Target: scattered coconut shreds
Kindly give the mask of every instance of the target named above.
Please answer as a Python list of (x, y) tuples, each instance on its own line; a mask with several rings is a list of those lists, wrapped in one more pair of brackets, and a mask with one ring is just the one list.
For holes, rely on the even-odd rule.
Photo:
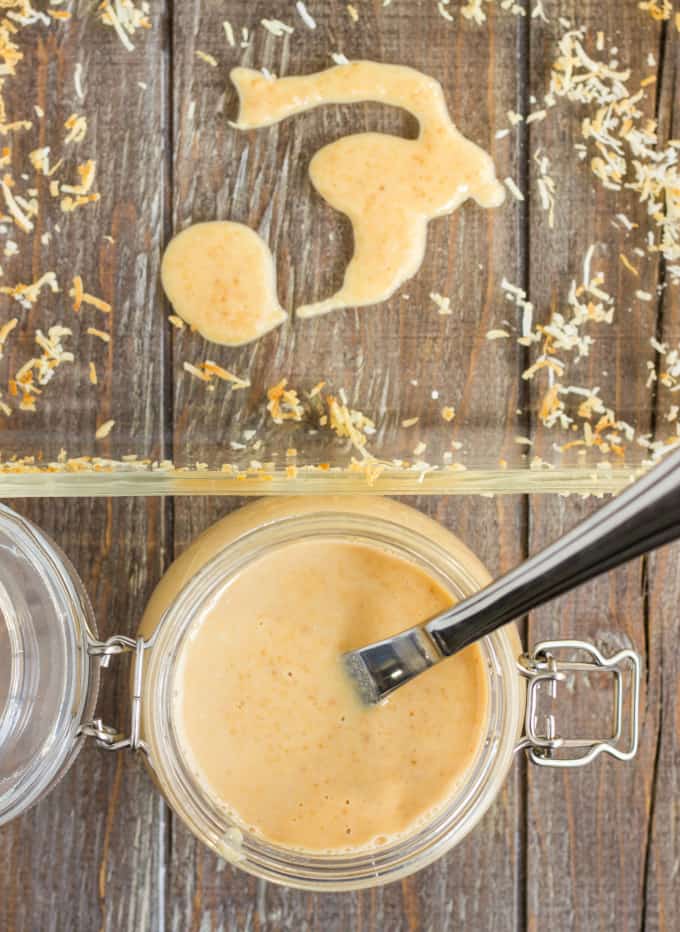
[(419, 422), (420, 418), (417, 416), (415, 417), (408, 418), (401, 421), (401, 426), (404, 428), (409, 428), (415, 425)]
[[(620, 67), (615, 59), (593, 58), (584, 50), (585, 29), (569, 29), (558, 42), (558, 54), (552, 66), (549, 92), (545, 99), (546, 107), (553, 107), (561, 97), (573, 103), (594, 107), (593, 112), (582, 120), (580, 154), (585, 158), (591, 152), (590, 168), (600, 183), (611, 191), (627, 189), (637, 193), (658, 231), (649, 238), (647, 249), (650, 254), (663, 253), (671, 281), (680, 283), (680, 175), (678, 171), (678, 152), (671, 139), (663, 146), (658, 137), (657, 121), (647, 117), (642, 105), (653, 84), (645, 82), (634, 92), (629, 86), (632, 71)], [(639, 5), (657, 19), (669, 18), (667, 0)]]
[(34, 305), (38, 299), (43, 288), (48, 288), (54, 293), (59, 293), (59, 287), (55, 273), (50, 271), (44, 274), (34, 282), (29, 284), (20, 283), (12, 287), (6, 286), (0, 287), (0, 294), (5, 294), (10, 296), (23, 307), (28, 309)]
[(337, 52), (333, 52), (330, 57), (336, 65), (345, 65), (349, 64), (349, 60), (344, 54)]
[(216, 58), (212, 55), (201, 50), (196, 50), (195, 54), (198, 59), (206, 63), (212, 67), (217, 67), (218, 63)]
[(72, 142), (80, 142), (84, 140), (86, 136), (88, 127), (87, 122), (87, 118), (83, 115), (79, 115), (74, 113), (65, 121), (64, 126), (68, 131), (63, 143), (68, 144)]
[(150, 7), (148, 2), (143, 2), (136, 4), (131, 0), (113, 0), (113, 4), (108, 0), (104, 0), (98, 8), (101, 22), (114, 29), (123, 46), (129, 51), (133, 51), (135, 47), (129, 37), (136, 34), (139, 29), (151, 29), (151, 22), (149, 16)]
[(180, 317), (176, 315), (169, 315), (168, 318), (169, 322), (171, 323), (173, 327), (179, 330), (183, 330), (186, 326), (184, 321)]
[(262, 19), (261, 24), (266, 30), (274, 36), (280, 38), (293, 33), (295, 28), (277, 19)]
[(343, 390), (339, 391), (340, 398), (322, 393), (325, 382), (320, 382), (308, 393), (309, 403), (308, 409), (301, 403), (297, 390), (287, 387), (287, 379), (283, 379), (267, 390), (267, 409), (274, 423), (280, 424), (286, 421), (301, 422), (306, 419), (311, 419), (316, 428), (331, 429), (338, 437), (349, 439), (364, 461), (375, 459), (366, 450), (367, 437), (375, 433), (375, 423), (360, 411), (349, 407)]
[(507, 331), (500, 329), (492, 329), (487, 332), (485, 336), (488, 341), (493, 341), (501, 339), (506, 339), (510, 337), (510, 335)]
[(268, 400), (267, 409), (275, 423), (279, 424), (286, 420), (301, 421), (304, 415), (304, 408), (300, 401), (296, 389), (286, 389), (287, 380), (283, 379), (276, 385), (267, 390)]
[(359, 18), (359, 14), (357, 8), (352, 4), (347, 4), (346, 8), (349, 15), (353, 22), (358, 22)]
[(449, 297), (446, 297), (436, 292), (430, 292), (430, 299), (436, 304), (439, 314), (444, 316), (453, 314), (451, 307), (451, 301)]
[(103, 439), (109, 436), (115, 424), (115, 420), (109, 419), (103, 423), (96, 429), (95, 436), (96, 439), (99, 440)]
[(444, 421), (451, 422), (455, 417), (455, 409), (451, 406), (446, 406), (441, 409), (441, 415)]
[(233, 390), (245, 389), (250, 386), (250, 382), (234, 374), (211, 361), (205, 361), (196, 366), (186, 360), (183, 364), (183, 370), (203, 382), (210, 383), (215, 379), (230, 383)]
[(12, 181), (11, 176), (6, 175), (2, 180), (1, 185), (5, 204), (16, 226), (25, 233), (29, 233), (33, 231), (34, 225), (32, 221), (25, 211), (20, 207), (11, 191)]
[(36, 398), (42, 393), (42, 389), (53, 377), (57, 368), (64, 363), (73, 363), (74, 355), (63, 347), (63, 340), (73, 332), (60, 324), (49, 328), (46, 336), (39, 328), (35, 333), (35, 341), (42, 351), (40, 356), (31, 358), (21, 366), (9, 381), (10, 395), (17, 397), (21, 396), (18, 407), (24, 411), (36, 411)]
[(89, 362), (88, 371), (89, 380), (90, 384), (94, 385), (98, 385), (98, 379), (96, 367), (95, 362)]

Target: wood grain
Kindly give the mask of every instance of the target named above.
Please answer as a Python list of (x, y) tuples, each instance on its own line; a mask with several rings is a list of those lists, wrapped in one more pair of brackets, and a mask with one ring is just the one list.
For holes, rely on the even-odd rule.
[[(198, 1), (154, 6), (154, 28), (131, 55), (85, 12), (46, 40), (37, 36), (26, 85), (58, 126), (78, 103), (55, 89), (72, 88), (75, 62), (82, 62), (91, 135), (81, 151), (98, 159), (102, 198), (89, 227), (68, 220), (46, 249), (21, 256), (5, 272), (23, 281), (53, 267), (81, 273), (87, 285), (114, 305), (112, 351), (83, 333), (95, 320), (71, 319), (80, 364), (59, 374), (61, 391), (47, 394), (40, 411), (0, 437), (4, 454), (43, 437), (45, 455), (52, 456), (74, 436), (92, 436), (98, 422), (116, 416), (116, 430), (97, 453), (171, 455), (189, 462), (230, 460), (229, 441), (254, 428), (274, 454), (294, 443), (319, 459), (314, 437), (270, 431), (262, 416), (262, 388), (285, 376), (305, 388), (324, 377), (379, 422), (381, 449), (399, 454), (427, 438), (433, 460), (455, 438), (470, 452), (513, 459), (514, 435), (527, 433), (539, 396), (519, 380), (527, 355), (512, 340), (487, 343), (484, 333), (509, 314), (497, 286), (502, 275), (529, 289), (539, 315), (548, 313), (570, 278), (579, 276), (585, 250), (595, 239), (604, 243), (592, 267), (605, 271), (610, 292), (629, 296), (632, 286), (616, 255), (630, 243), (608, 223), (614, 199), (595, 191), (587, 165), (574, 166), (575, 114), (494, 139), (509, 109), (527, 113), (529, 92), (540, 98), (554, 49), (554, 21), (558, 13), (611, 35), (641, 77), (648, 48), (662, 49), (659, 104), (665, 138), (678, 135), (678, 42), (673, 27), (662, 33), (632, 0), (605, 3), (545, 0), (553, 25), (492, 10), (488, 27), (443, 21), (432, 2), (357, 0), (360, 22), (354, 26), (343, 3), (315, 0), (316, 31), (308, 33), (289, 2)], [(680, 905), (678, 812), (680, 725), (677, 652), (680, 551), (675, 547), (621, 571), (532, 616), (529, 637), (585, 636), (609, 652), (632, 643), (646, 658), (641, 750), (632, 766), (604, 760), (579, 773), (528, 770), (520, 758), (490, 814), (458, 849), (413, 879), (364, 894), (309, 896), (260, 883), (213, 857), (169, 813), (137, 761), (87, 748), (62, 783), (36, 808), (0, 832), (0, 927), (8, 932), (117, 930), (229, 930), (336, 932), (556, 929), (675, 929)], [(441, 79), (460, 130), (493, 152), (500, 177), (513, 176), (523, 188), (525, 158), (540, 144), (549, 152), (560, 191), (556, 230), (550, 233), (536, 197), (492, 215), (471, 205), (431, 226), (425, 268), (386, 308), (338, 314), (302, 325), (292, 323), (244, 350), (208, 348), (196, 334), (169, 334), (157, 282), (160, 248), (169, 235), (198, 219), (244, 220), (262, 233), (276, 252), (281, 298), (286, 306), (325, 294), (338, 284), (351, 247), (348, 225), (317, 198), (306, 179), (309, 159), (322, 145), (348, 132), (370, 129), (409, 135), (415, 126), (404, 114), (370, 106), (327, 108), (263, 132), (240, 135), (227, 126), (236, 104), (227, 69), (238, 62), (290, 74), (326, 66), (331, 51), (413, 65)], [(58, 539), (84, 578), (104, 634), (133, 631), (143, 604), (173, 553), (239, 502), (201, 498), (166, 505), (142, 499), (20, 503), (16, 506)], [(458, 533), (498, 573), (556, 537), (598, 504), (554, 498), (458, 499), (409, 499)], [(623, 304), (617, 325), (577, 371), (584, 384), (599, 384), (622, 415), (662, 437), (674, 428), (661, 418), (670, 400), (659, 387), (655, 415), (632, 367), (645, 364), (650, 331), (675, 344), (680, 338), (680, 304), (669, 288), (659, 307)], [(222, 385), (212, 394), (182, 372), (182, 362), (207, 357), (251, 378), (253, 390), (236, 395)], [(25, 357), (34, 331), (69, 310), (63, 295), (47, 299), (23, 318), (18, 348)], [(595, 679), (579, 690), (587, 725), (595, 727), (608, 709), (608, 691)], [(101, 714), (113, 722), (123, 714), (126, 677), (104, 675)], [(264, 15), (295, 24), (291, 38), (275, 38), (258, 25)], [(222, 25), (252, 28), (250, 47), (230, 49)], [(429, 299), (430, 290), (451, 296), (457, 318), (440, 318)], [(653, 291), (664, 267), (649, 262), (637, 286)], [(101, 386), (86, 396), (85, 363), (96, 360)], [(453, 432), (440, 423), (437, 410), (450, 402), (459, 409)], [(552, 435), (539, 428), (533, 452), (551, 459)], [(422, 422), (406, 435), (399, 421), (417, 413)], [(198, 49), (216, 55), (218, 69), (195, 58)], [(631, 219), (644, 219), (632, 197), (624, 206)], [(475, 94), (482, 74), (486, 95)]]
[[(372, 106), (324, 108), (267, 130), (240, 136), (225, 121), (235, 114), (236, 97), (226, 78), (226, 69), (238, 63), (267, 68), (278, 75), (310, 72), (331, 65), (329, 53), (409, 64), (437, 77), (445, 87), (454, 120), (468, 136), (495, 151), (501, 176), (518, 173), (519, 143), (514, 137), (497, 144), (492, 135), (506, 109), (518, 107), (522, 74), (515, 66), (522, 24), (512, 17), (493, 18), (488, 31), (466, 24), (451, 30), (433, 7), (402, 4), (385, 11), (380, 3), (360, 4), (360, 24), (354, 26), (344, 6), (323, 0), (313, 5), (318, 30), (309, 33), (296, 17), (293, 36), (276, 39), (258, 25), (248, 50), (225, 48), (221, 22), (227, 17), (234, 27), (259, 24), (262, 16), (293, 22), (290, 4), (269, 0), (248, 5), (199, 3), (176, 8), (173, 43), (175, 84), (174, 225), (177, 230), (197, 220), (232, 219), (248, 222), (262, 233), (277, 256), (280, 297), (285, 308), (324, 295), (338, 285), (352, 246), (347, 225), (314, 195), (306, 175), (310, 157), (324, 144), (344, 134), (366, 130), (411, 134), (414, 122), (400, 113)], [(251, 347), (234, 350), (210, 346), (211, 358), (235, 372), (248, 374), (254, 387), (248, 394), (217, 390), (213, 395), (179, 372), (183, 359), (203, 359), (208, 350), (199, 336), (183, 332), (174, 338), (175, 403), (175, 448), (186, 452), (189, 460), (212, 462), (240, 425), (269, 440), (262, 412), (262, 387), (284, 378), (308, 388), (322, 378), (346, 391), (351, 404), (377, 417), (379, 449), (396, 453), (426, 437), (436, 456), (453, 439), (470, 444), (466, 428), (438, 435), (440, 405), (452, 403), (480, 446), (499, 451), (517, 433), (521, 355), (516, 345), (490, 346), (483, 335), (498, 322), (494, 287), (501, 268), (517, 280), (522, 276), (521, 211), (516, 205), (501, 213), (482, 212), (468, 205), (453, 216), (431, 225), (424, 269), (385, 307), (338, 313), (315, 321), (288, 324)], [(173, 819), (168, 908), (168, 928), (293, 930), (406, 929), (515, 928), (522, 907), (520, 771), (516, 771), (479, 832), (441, 862), (403, 883), (363, 894), (312, 896), (256, 883), (220, 862)], [(415, 502), (455, 529), (495, 567), (509, 567), (523, 556), (523, 502), (476, 502), (473, 509), (462, 500)], [(201, 530), (235, 504), (204, 500), (175, 502), (175, 544), (179, 551)], [(275, 453), (292, 444), (313, 458), (332, 459), (326, 438), (314, 454), (314, 437), (273, 434), (267, 448)], [(428, 296), (432, 290), (451, 296), (456, 311), (455, 338), (450, 338), (452, 318), (439, 317)], [(460, 89), (482, 72), (490, 92), (472, 109)], [(221, 67), (207, 72), (195, 63), (198, 48), (216, 56)], [(400, 420), (419, 413), (422, 421), (406, 438)], [(486, 892), (492, 885), (499, 895), (493, 902)], [(441, 401), (430, 399), (432, 389), (441, 390)]]
[[(101, 203), (67, 217), (49, 216), (36, 237), (51, 229), (55, 234), (48, 246), (26, 250), (17, 258), (23, 265), (5, 270), (15, 280), (32, 281), (49, 268), (57, 269), (63, 293), (45, 299), (21, 316), (20, 362), (31, 352), (34, 327), (46, 328), (59, 320), (73, 328), (77, 363), (59, 370), (35, 415), (21, 414), (21, 426), (11, 439), (24, 448), (42, 438), (42, 453), (51, 459), (76, 436), (90, 437), (89, 452), (113, 456), (143, 449), (156, 458), (164, 455), (164, 320), (158, 309), (158, 268), (165, 216), (165, 190), (163, 154), (166, 92), (162, 49), (168, 32), (163, 17), (134, 53), (126, 53), (111, 30), (105, 28), (84, 7), (69, 25), (44, 35), (38, 26), (20, 73), (25, 80), (20, 95), (6, 94), (9, 112), (25, 112), (26, 100), (38, 99), (55, 134), (70, 112), (87, 110), (90, 130), (78, 153), (97, 159)], [(38, 806), (0, 831), (0, 927), (10, 932), (114, 929), (161, 930), (164, 918), (163, 873), (167, 839), (165, 805), (153, 788), (139, 761), (125, 755), (114, 757), (87, 745), (63, 781)], [(77, 568), (92, 600), (102, 636), (134, 632), (143, 606), (167, 561), (167, 507), (159, 500), (85, 500), (17, 502), (15, 506), (57, 540)], [(99, 711), (106, 722), (124, 724), (127, 674), (115, 660), (111, 670), (103, 674)], [(84, 309), (76, 317), (67, 296), (71, 274), (81, 274), (88, 289), (114, 305), (110, 316)], [(94, 444), (96, 425), (115, 416), (115, 430), (105, 442)], [(84, 333), (89, 325), (112, 331), (114, 338), (109, 347)], [(85, 104), (74, 95), (75, 63), (81, 62)], [(99, 386), (88, 385), (87, 361), (96, 361)], [(39, 143), (56, 146), (56, 139), (45, 137)], [(3, 454), (10, 453), (4, 432)], [(75, 157), (68, 164), (75, 174)]]
[[(650, 817), (651, 776), (654, 768), (657, 692), (644, 690), (641, 746), (636, 760), (627, 766), (603, 757), (583, 770), (559, 772), (529, 767), (527, 807), (527, 911), (528, 929), (644, 929), (645, 891), (645, 843)], [(632, 294), (637, 287), (654, 293), (660, 272), (658, 262), (641, 260), (640, 279), (634, 280), (619, 260), (619, 252), (628, 252), (633, 243), (611, 226), (610, 216), (621, 210), (645, 229), (645, 209), (630, 192), (605, 193), (585, 163), (578, 164), (572, 147), (579, 139), (578, 109), (569, 116), (531, 126), (530, 152), (540, 146), (549, 155), (560, 194), (549, 253), (537, 246), (548, 236), (547, 218), (535, 194), (530, 203), (530, 297), (542, 316), (565, 300), (569, 279), (583, 280), (581, 266), (590, 243), (598, 243), (591, 269), (605, 273), (605, 287), (617, 299), (616, 326), (598, 330), (590, 356), (569, 368), (565, 381), (572, 384), (600, 386), (608, 404), (643, 433), (653, 429), (653, 417), (638, 368), (652, 355), (648, 337), (655, 331), (656, 304), (635, 301)], [(532, 614), (529, 626), (529, 642), (558, 637), (589, 639), (607, 653), (632, 645), (645, 656), (650, 636), (643, 561), (638, 561)], [(631, 86), (651, 71), (645, 60), (651, 48), (660, 62), (661, 29), (634, 4), (560, 3), (553, 6), (574, 24), (587, 26), (586, 48), (593, 50), (597, 30), (604, 31), (606, 47), (619, 46), (620, 61), (632, 70)], [(530, 550), (537, 551), (596, 509), (598, 502), (535, 496), (530, 507)], [(579, 723), (590, 735), (609, 730), (610, 687), (601, 677), (589, 679), (576, 693), (583, 715)], [(555, 21), (551, 13), (551, 24), (533, 21), (531, 31), (532, 92), (540, 98), (549, 66), (555, 55)], [(553, 435), (539, 425), (535, 431), (535, 453), (551, 460)], [(654, 95), (650, 96), (647, 113), (653, 117)], [(563, 695), (559, 709), (569, 706)]]

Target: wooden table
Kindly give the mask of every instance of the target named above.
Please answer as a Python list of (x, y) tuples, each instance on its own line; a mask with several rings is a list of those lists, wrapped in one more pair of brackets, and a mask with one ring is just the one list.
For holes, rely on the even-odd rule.
[[(385, 889), (346, 895), (308, 895), (267, 886), (232, 869), (196, 842), (165, 806), (137, 759), (123, 753), (113, 757), (88, 745), (62, 783), (34, 809), (0, 831), (0, 927), (8, 932), (123, 930), (356, 930), (677, 929), (680, 910), (680, 659), (680, 549), (669, 548), (598, 581), (532, 616), (524, 625), (528, 642), (555, 636), (589, 638), (608, 651), (633, 644), (645, 658), (640, 753), (631, 765), (602, 758), (583, 770), (561, 772), (536, 769), (519, 756), (504, 790), (479, 827), (458, 849), (424, 872)], [(243, 53), (226, 45), (221, 21), (255, 24), (264, 16), (302, 24), (284, 0), (152, 2), (153, 28), (130, 54), (86, 12), (35, 41), (25, 79), (45, 110), (65, 119), (75, 105), (55, 92), (82, 62), (93, 145), (102, 179), (102, 212), (117, 243), (112, 250), (92, 243), (74, 228), (51, 247), (55, 264), (70, 259), (115, 305), (116, 349), (93, 348), (104, 386), (98, 402), (77, 413), (95, 423), (108, 411), (130, 442), (149, 445), (159, 458), (189, 446), (200, 459), (200, 440), (192, 414), (197, 386), (176, 374), (193, 343), (171, 336), (159, 307), (158, 268), (162, 243), (189, 220), (231, 215), (277, 231), (283, 298), (298, 297), (301, 279), (291, 271), (302, 208), (288, 218), (272, 200), (282, 160), (291, 179), (302, 177), (307, 161), (279, 135), (275, 149), (248, 163), (250, 199), (233, 182), (239, 165), (226, 123), (224, 70), (197, 60), (196, 49), (214, 54), (222, 65), (236, 63)], [(329, 50), (413, 64), (443, 80), (456, 122), (478, 141), (489, 139), (502, 178), (508, 173), (527, 186), (535, 145), (568, 147), (576, 129), (563, 119), (494, 142), (488, 128), (503, 125), (506, 109), (528, 112), (530, 94), (542, 94), (560, 14), (614, 38), (622, 60), (641, 73), (658, 72), (657, 108), (663, 138), (676, 134), (680, 42), (674, 25), (656, 23), (631, 0), (543, 0), (551, 22), (494, 11), (484, 28), (421, 13), (427, 0), (396, 0), (385, 10), (380, 0), (355, 0), (361, 23), (354, 26), (343, 2), (309, 0), (321, 26), (299, 46), (258, 29), (251, 60), (292, 73), (327, 64)], [(133, 632), (145, 602), (164, 569), (201, 529), (240, 503), (233, 500), (195, 499), (113, 499), (17, 502), (16, 506), (56, 538), (77, 567), (93, 600), (102, 635)], [(553, 166), (561, 186), (554, 245), (537, 260), (547, 221), (534, 193), (492, 226), (485, 218), (470, 227), (471, 242), (493, 269), (524, 285), (537, 306), (549, 307), (557, 283), (569, 280), (592, 239), (612, 237), (606, 203), (587, 172), (575, 173), (571, 164)], [(519, 496), (493, 499), (424, 499), (411, 501), (456, 531), (498, 573), (562, 533), (598, 504), (573, 498)], [(508, 436), (533, 430), (537, 451), (549, 449), (552, 438), (530, 421), (531, 392), (518, 376), (525, 360), (510, 350), (493, 372), (480, 373), (479, 336), (494, 320), (484, 279), (458, 265), (442, 269), (451, 282), (463, 278), (473, 325), (447, 359), (462, 405), (485, 404), (502, 415)], [(638, 340), (642, 359), (650, 332), (675, 342), (680, 335), (678, 288), (668, 288), (659, 302), (620, 322), (621, 331)], [(642, 411), (651, 432), (656, 426), (656, 402), (634, 397), (640, 386), (627, 378), (627, 359), (602, 371), (613, 345), (595, 349), (588, 365), (619, 403)], [(105, 674), (101, 707), (105, 720), (122, 721), (126, 681), (112, 672)], [(345, 337), (380, 347), (380, 315), (348, 322)], [(593, 681), (581, 695), (593, 728), (607, 701), (605, 687)], [(202, 400), (202, 414), (217, 428), (229, 419), (229, 406)], [(317, 132), (357, 129), (357, 118), (344, 109)], [(630, 287), (614, 251), (605, 263), (614, 290)], [(235, 355), (245, 369), (262, 377), (267, 364), (250, 349)], [(432, 229), (432, 254), (456, 231), (456, 217)], [(287, 359), (299, 368), (323, 348), (313, 340)], [(640, 288), (663, 281), (663, 265), (650, 263)], [(489, 94), (465, 95), (479, 73), (489, 76)], [(32, 252), (25, 275), (44, 270), (44, 257)], [(222, 155), (197, 172), (203, 148)], [(370, 108), (361, 108), (360, 125), (377, 126)], [(49, 403), (32, 428), (49, 429)], [(651, 49), (658, 66), (645, 65)]]

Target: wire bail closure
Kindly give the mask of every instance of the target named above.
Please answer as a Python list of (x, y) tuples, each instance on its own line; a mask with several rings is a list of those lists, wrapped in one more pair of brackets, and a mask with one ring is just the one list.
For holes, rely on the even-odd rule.
[(100, 667), (107, 668), (113, 656), (128, 653), (133, 654), (132, 665), (132, 688), (129, 736), (112, 726), (105, 724), (100, 717), (82, 723), (79, 729), (79, 735), (93, 738), (98, 747), (104, 750), (113, 751), (128, 749), (135, 751), (140, 750), (148, 755), (148, 746), (140, 737), (142, 688), (145, 652), (153, 646), (155, 634), (148, 641), (141, 637), (136, 639), (116, 634), (105, 641), (90, 639), (88, 645), (88, 655), (101, 658)]
[[(579, 640), (541, 641), (530, 653), (521, 655), (517, 662), (520, 674), (528, 680), (525, 716), (525, 734), (518, 744), (516, 750), (526, 749), (530, 760), (537, 765), (547, 767), (572, 768), (586, 766), (603, 752), (624, 762), (635, 757), (638, 747), (641, 662), (637, 653), (631, 649), (622, 650), (608, 659), (592, 644)], [(609, 672), (614, 678), (613, 732), (600, 738), (562, 737), (553, 714), (538, 715), (538, 697), (541, 686), (547, 685), (549, 698), (556, 699), (557, 684), (565, 681), (573, 674), (587, 675), (597, 671)], [(627, 691), (623, 682), (627, 669), (631, 676), (627, 735), (624, 739), (624, 709)], [(555, 651), (569, 651), (572, 656), (576, 653), (586, 653), (591, 659), (587, 661), (558, 660)]]

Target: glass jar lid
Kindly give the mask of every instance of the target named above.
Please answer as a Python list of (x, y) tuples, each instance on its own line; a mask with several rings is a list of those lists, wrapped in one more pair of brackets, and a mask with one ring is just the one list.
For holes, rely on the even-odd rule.
[(29, 521), (0, 504), (0, 825), (14, 818), (34, 803), (64, 775), (80, 747), (79, 732), (81, 722), (92, 714), (98, 689), (98, 666), (88, 654), (88, 645), (95, 627), (92, 609), (78, 576), (66, 557), (49, 538)]

